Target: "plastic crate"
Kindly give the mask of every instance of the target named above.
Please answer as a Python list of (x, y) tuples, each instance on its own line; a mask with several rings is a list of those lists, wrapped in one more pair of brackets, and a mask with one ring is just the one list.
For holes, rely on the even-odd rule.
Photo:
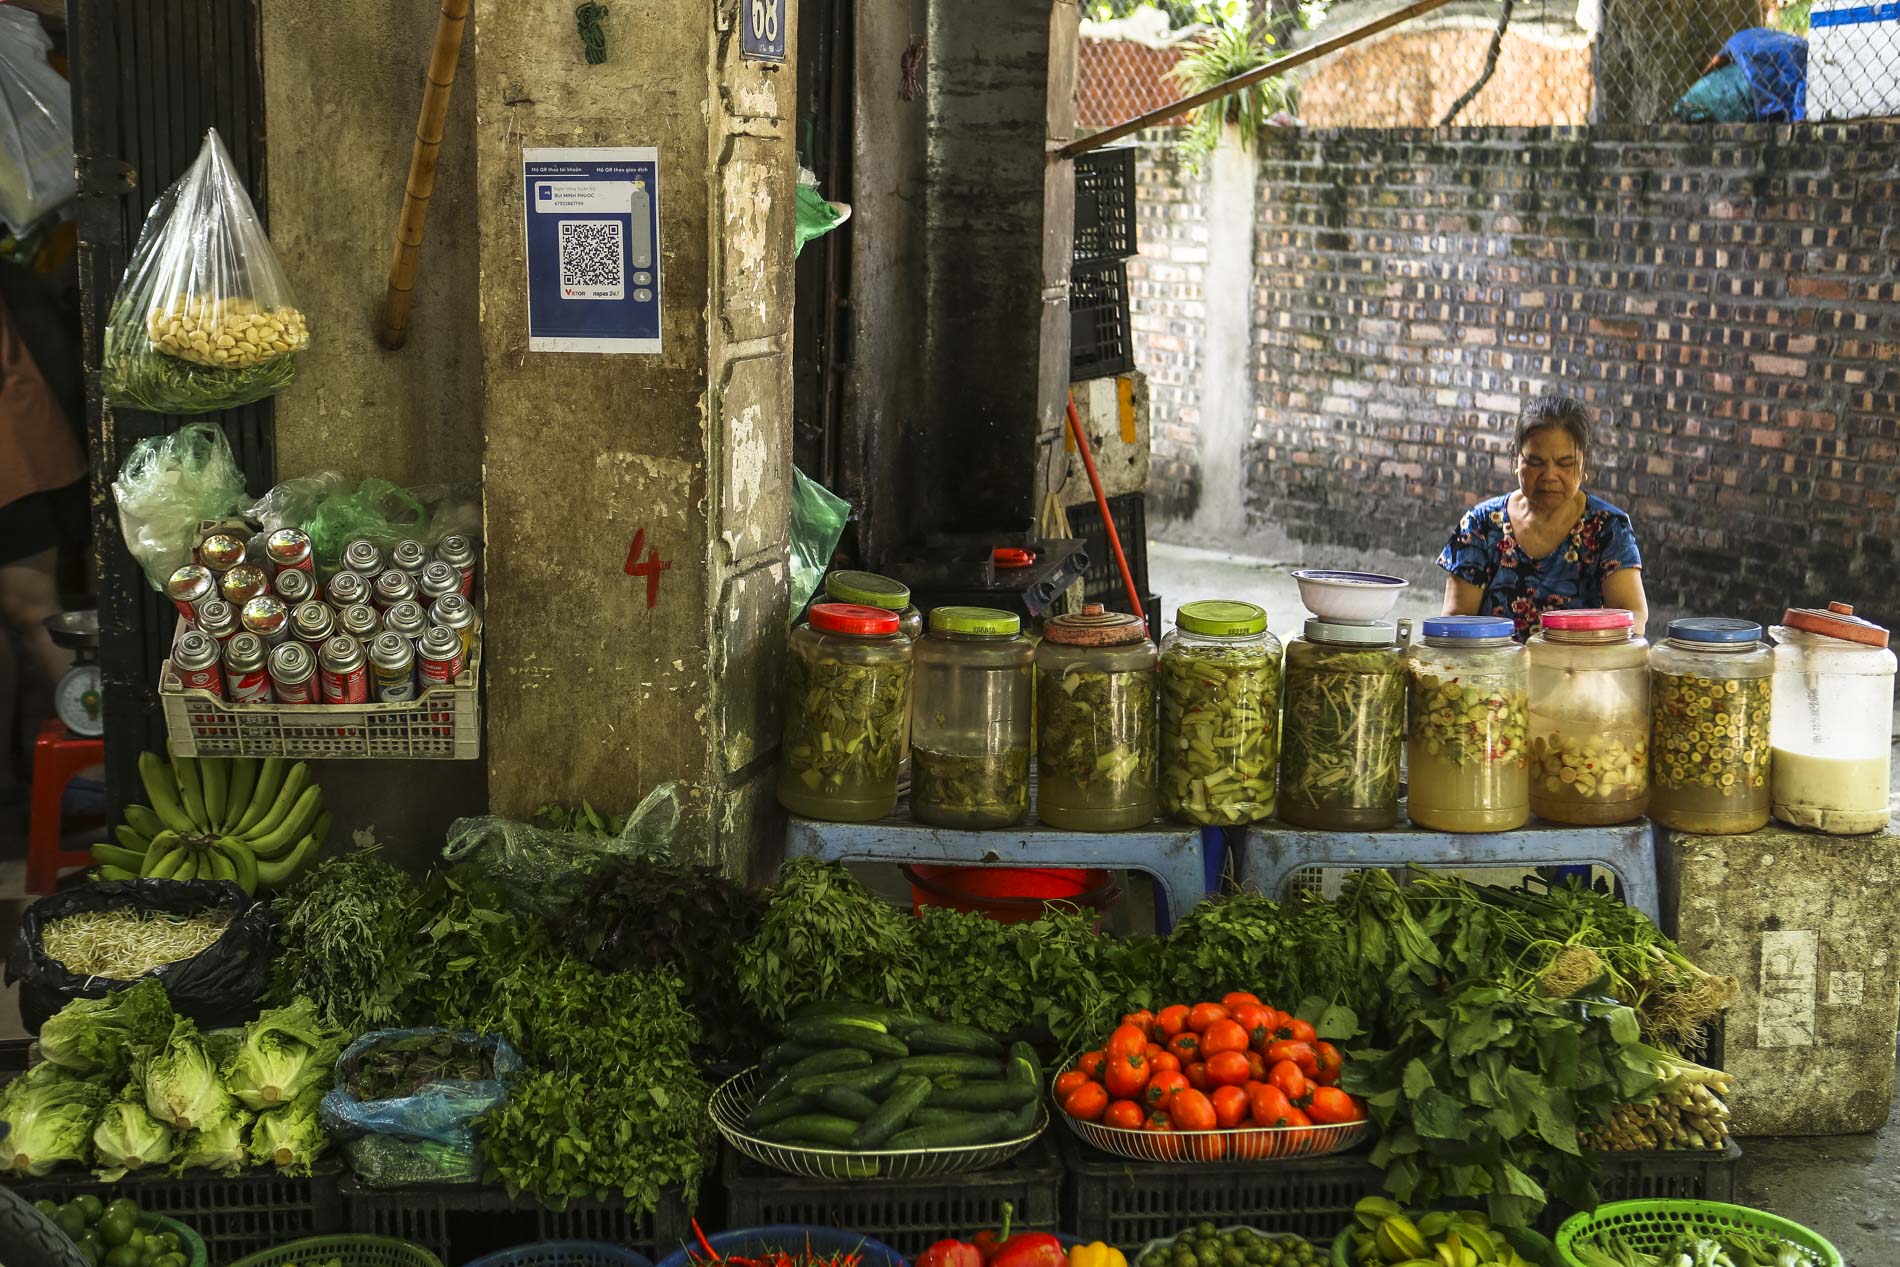
[(847, 1229), (871, 1237), (913, 1257), (945, 1236), (962, 1236), (1000, 1225), (1003, 1202), (1013, 1204), (1012, 1227), (1052, 1231), (1063, 1225), (1061, 1202), (1063, 1172), (1046, 1134), (1008, 1163), (985, 1170), (912, 1180), (823, 1181), (798, 1178), (754, 1164), (729, 1148), (724, 1151), (722, 1174), (727, 1201), (726, 1222), (735, 1227), (788, 1224)]
[(190, 1227), (204, 1242), (212, 1265), (228, 1264), (290, 1240), (347, 1231), (336, 1170), (305, 1177), (286, 1176), (270, 1169), (227, 1176), (206, 1172), (188, 1172), (182, 1176), (130, 1174), (116, 1183), (102, 1183), (81, 1170), (13, 1183), (14, 1190), (32, 1202), (44, 1198), (62, 1201), (88, 1193), (109, 1201), (120, 1196), (132, 1198), (146, 1213), (174, 1219)]
[[(1127, 610), (1126, 589), (1096, 503), (1091, 500), (1065, 509), (1072, 536), (1085, 540), (1090, 563), (1082, 579), (1087, 601), (1102, 602), (1115, 610)], [(1109, 497), (1106, 501), (1138, 593), (1150, 594), (1146, 551), (1145, 494), (1138, 492)]]
[(601, 1242), (632, 1250), (656, 1262), (689, 1241), (691, 1213), (678, 1189), (664, 1191), (658, 1208), (646, 1215), (630, 1213), (621, 1202), (573, 1201), (562, 1211), (551, 1210), (528, 1197), (510, 1198), (502, 1188), (485, 1185), (413, 1185), (379, 1190), (346, 1177), (340, 1185), (349, 1231), (400, 1238), (425, 1247), (447, 1264), (456, 1264), (532, 1242), (569, 1240)]
[(345, 705), (230, 704), (201, 689), (185, 689), (169, 657), (161, 667), (160, 694), (171, 752), (176, 755), (308, 759), (477, 759), (480, 755), (479, 667), (481, 644), (478, 634), (464, 670), (453, 686), (434, 686), (412, 702)]
[(1137, 254), (1135, 202), (1136, 196), (1136, 148), (1130, 145), (1096, 150), (1078, 157), (1074, 164), (1075, 212), (1073, 262), (1078, 265), (1118, 261)]
[(1109, 263), (1072, 267), (1070, 291), (1071, 349), (1070, 381), (1077, 382), (1123, 374), (1134, 368), (1126, 268), (1119, 260)]
[[(1742, 1149), (1732, 1138), (1724, 1150), (1663, 1150), (1607, 1151), (1593, 1153), (1598, 1165), (1596, 1184), (1602, 1204), (1647, 1198), (1733, 1202)], [(1536, 1227), (1549, 1236), (1577, 1209), (1562, 1202), (1553, 1202), (1540, 1214)]]

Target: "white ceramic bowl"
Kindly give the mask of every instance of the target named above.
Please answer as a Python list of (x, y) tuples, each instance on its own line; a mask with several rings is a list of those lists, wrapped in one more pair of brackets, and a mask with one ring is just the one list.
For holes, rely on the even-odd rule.
[(1348, 571), (1303, 569), (1291, 572), (1298, 584), (1302, 603), (1314, 616), (1335, 620), (1365, 621), (1384, 618), (1395, 606), (1400, 592), (1410, 584), (1405, 579), (1387, 575)]

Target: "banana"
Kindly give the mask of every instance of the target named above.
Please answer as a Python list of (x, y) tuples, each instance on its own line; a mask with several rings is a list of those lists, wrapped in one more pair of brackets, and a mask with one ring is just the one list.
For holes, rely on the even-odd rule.
[(142, 868), (146, 852), (101, 843), (93, 845), (91, 851), (95, 862), (115, 867), (135, 873)]
[(124, 811), (125, 824), (148, 840), (165, 830), (167, 825), (151, 808), (141, 805), (128, 805)]
[(148, 751), (140, 754), (138, 764), (141, 777), (154, 814), (162, 821), (165, 827), (184, 834), (192, 833), (195, 828), (180, 799), (179, 788), (172, 770), (159, 754)]
[(224, 758), (206, 757), (199, 762), (206, 817), (207, 829), (214, 830), (219, 828), (225, 817), (229, 784), (229, 760)]
[(254, 894), (257, 884), (258, 863), (255, 855), (241, 842), (225, 836), (217, 844), (217, 849), (231, 860), (235, 871), (235, 881), (248, 895)]
[(181, 844), (174, 841), (161, 848), (155, 844), (153, 850), (148, 852), (146, 864), (142, 872), (145, 877), (157, 879), (173, 879), (188, 856), (188, 850)]
[(122, 824), (114, 828), (114, 836), (121, 848), (136, 854), (143, 854), (150, 846), (150, 838)]
[(306, 763), (300, 762), (291, 768), (267, 813), (249, 829), (243, 833), (242, 838), (255, 842), (270, 836), (287, 818), (302, 794), (309, 780), (309, 771)]
[(287, 843), (296, 841), (309, 832), (322, 808), (322, 788), (313, 785), (305, 788), (290, 811), (278, 826), (268, 835), (251, 840), (250, 845), (260, 858), (274, 858), (280, 855)]
[(331, 812), (325, 809), (318, 817), (310, 833), (316, 840), (320, 849), (327, 841), (333, 819)]
[(186, 812), (194, 826), (195, 833), (201, 835), (209, 831), (209, 822), (205, 809), (200, 771), (196, 759), (188, 756), (174, 756), (172, 764), (182, 803)]
[(221, 822), (212, 824), (216, 829), (229, 834), (234, 828), (236, 822), (248, 809), (260, 764), (256, 759), (234, 758), (230, 762), (230, 772), (225, 813)]
[(170, 878), (180, 881), (188, 881), (201, 878), (200, 854), (194, 849), (183, 848), (178, 851), (182, 856), (182, 861), (175, 872)]
[(242, 838), (269, 813), (284, 782), (289, 766), (285, 758), (273, 756), (264, 760), (258, 771), (249, 804), (229, 834)]
[(314, 858), (320, 847), (315, 835), (305, 835), (291, 852), (282, 858), (258, 864), (258, 882), (261, 886), (275, 888), (280, 887), (296, 876), (308, 862)]
[(105, 881), (125, 881), (139, 878), (135, 873), (118, 866), (109, 864), (99, 866), (96, 870), (98, 880)]
[(212, 846), (204, 852), (204, 860), (209, 869), (209, 878), (220, 881), (236, 882), (237, 874), (233, 861), (221, 850)]

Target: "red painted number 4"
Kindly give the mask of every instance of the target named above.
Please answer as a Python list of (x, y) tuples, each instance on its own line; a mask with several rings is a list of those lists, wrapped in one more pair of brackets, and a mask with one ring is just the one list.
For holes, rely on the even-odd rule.
[(780, 21), (779, 16), (780, 0), (751, 0), (750, 11), (752, 34), (755, 39), (774, 42), (778, 37)]
[(646, 558), (642, 561), (640, 557), (644, 543), (644, 528), (636, 531), (624, 567), (625, 574), (634, 577), (644, 577), (646, 584), (646, 605), (649, 610), (656, 605), (660, 578), (660, 574), (671, 567), (671, 562), (660, 560), (656, 546), (648, 548)]

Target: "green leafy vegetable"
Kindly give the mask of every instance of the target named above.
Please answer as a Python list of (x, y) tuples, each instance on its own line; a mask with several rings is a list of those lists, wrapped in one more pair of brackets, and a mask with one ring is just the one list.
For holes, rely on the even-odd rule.
[(46, 1021), (39, 1034), (40, 1049), (45, 1060), (80, 1074), (103, 1074), (113, 1079), (123, 1075), (140, 1051), (161, 1047), (168, 1039), (173, 1025), (173, 1010), (161, 984), (153, 978), (95, 1000), (75, 999)]
[[(1346, 1038), (1377, 1013), (1383, 989), (1377, 978), (1365, 972), (1354, 953), (1347, 924), (1332, 903), (1314, 902), (1280, 904), (1255, 894), (1239, 893), (1198, 903), (1175, 928), (1164, 951), (1166, 995), (1183, 999), (1218, 998), (1231, 990), (1251, 991), (1287, 1006), (1302, 1003), (1296, 1014), (1322, 1028), (1322, 1037)], [(1318, 999), (1318, 1007), (1303, 1005), (1307, 999)]]
[(778, 884), (767, 893), (767, 909), (756, 934), (740, 950), (736, 983), (747, 1001), (763, 1018), (779, 1023), (797, 1005), (819, 999), (849, 999), (905, 1009), (921, 983), (921, 964), (912, 936), (912, 921), (859, 885), (842, 865), (797, 857), (784, 866)]
[(179, 1016), (164, 1047), (141, 1061), (137, 1080), (147, 1108), (158, 1119), (179, 1130), (205, 1129), (237, 1111), (235, 1101), (220, 1079), (219, 1070), (207, 1052), (193, 1020)]
[(267, 1010), (244, 1028), (242, 1041), (228, 1069), (228, 1088), (248, 1108), (257, 1112), (291, 1101), (308, 1088), (329, 1083), (332, 1067), (343, 1046), (343, 1034), (323, 1027), (309, 998), (299, 998), (287, 1007)]
[(269, 1161), (288, 1174), (307, 1175), (329, 1142), (321, 1124), (318, 1111), (321, 1093), (311, 1087), (288, 1105), (256, 1116), (248, 1143), (249, 1155), (260, 1164)]
[(417, 981), (418, 967), (414, 936), (420, 902), (420, 889), (408, 874), (378, 858), (374, 850), (364, 850), (325, 860), (275, 899), (273, 906), (280, 920), (278, 951), (273, 961), (269, 1000), (281, 1006), (302, 995), (311, 999), (323, 1024), (355, 1034), (402, 1023), (403, 1001)]
[(0, 1095), (0, 1119), (9, 1125), (0, 1143), (0, 1161), (14, 1176), (42, 1176), (64, 1162), (86, 1161), (91, 1135), (113, 1093), (104, 1084), (84, 1078), (56, 1064), (43, 1063), (12, 1081)]
[(128, 1087), (127, 1094), (107, 1106), (92, 1134), (92, 1141), (99, 1177), (110, 1183), (130, 1172), (148, 1166), (161, 1166), (172, 1158), (177, 1137), (171, 1127), (151, 1114), (141, 1100), (134, 1097), (134, 1089)]
[(238, 1111), (219, 1119), (212, 1125), (185, 1135), (172, 1167), (176, 1173), (195, 1168), (206, 1168), (226, 1174), (236, 1174), (249, 1163), (249, 1153), (247, 1143), (254, 1116), (251, 1112)]

